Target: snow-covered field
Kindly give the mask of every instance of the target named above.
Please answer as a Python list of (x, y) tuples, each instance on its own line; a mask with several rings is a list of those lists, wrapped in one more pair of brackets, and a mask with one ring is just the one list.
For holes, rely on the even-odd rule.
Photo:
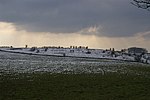
[(19, 54), (15, 53), (1, 52), (0, 50), (0, 73), (28, 73), (41, 72), (60, 73), (74, 73), (72, 74), (81, 73), (100, 73), (104, 74), (107, 72), (115, 72), (126, 73), (127, 69), (127, 67), (140, 66), (150, 66), (145, 64), (134, 62), (130, 62), (118, 60), (99, 59), (81, 58), (63, 57), (47, 56), (33, 55)]
[(48, 49), (44, 48), (0, 48), (0, 50), (7, 51), (7, 52), (22, 53), (37, 55), (44, 55), (51, 56), (49, 55), (56, 56), (60, 56), (71, 57), (86, 58), (99, 58), (110, 59), (125, 60), (129, 61), (133, 61), (136, 59), (132, 56), (131, 56), (124, 54), (119, 53), (115, 54), (112, 54), (112, 51), (108, 50), (108, 51), (101, 49), (93, 49), (77, 48), (73, 48), (75, 49), (69, 48), (46, 48)]

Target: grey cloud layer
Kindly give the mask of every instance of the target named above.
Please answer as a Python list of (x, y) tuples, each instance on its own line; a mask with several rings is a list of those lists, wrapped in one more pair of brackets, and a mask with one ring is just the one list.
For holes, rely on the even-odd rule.
[[(133, 34), (140, 32), (150, 31), (150, 12), (143, 10), (137, 8), (130, 4), (131, 0), (0, 0), (0, 21), (12, 22), (19, 26), (20, 27), (24, 28), (28, 31), (45, 32), (65, 33), (69, 33), (76, 32), (88, 27), (95, 26), (100, 26), (103, 28), (102, 29), (98, 35), (106, 36), (110, 37), (129, 36), (135, 35)], [(85, 34), (87, 33), (82, 32)]]

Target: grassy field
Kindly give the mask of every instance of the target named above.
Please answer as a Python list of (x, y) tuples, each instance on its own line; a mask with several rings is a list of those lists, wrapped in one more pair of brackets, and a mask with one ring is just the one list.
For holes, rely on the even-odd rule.
[[(150, 96), (150, 77), (146, 77), (149, 75), (124, 74), (114, 73), (108, 73), (104, 75), (100, 74), (59, 74), (41, 73), (37, 73), (33, 74), (1, 74), (0, 77), (0, 100), (149, 100)], [(136, 68), (136, 69), (132, 68), (131, 70), (136, 70), (138, 71), (140, 69)], [(147, 69), (143, 71), (150, 71), (150, 68), (147, 68)]]
[(0, 100), (150, 100), (150, 65), (140, 63), (132, 62), (128, 62), (108, 60), (83, 59), (71, 58), (48, 57), (34, 56), (14, 54), (0, 53)]

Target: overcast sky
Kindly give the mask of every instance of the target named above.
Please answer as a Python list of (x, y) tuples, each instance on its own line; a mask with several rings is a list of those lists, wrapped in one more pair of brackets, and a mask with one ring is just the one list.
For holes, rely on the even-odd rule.
[[(38, 45), (37, 42), (38, 40), (34, 37), (39, 36), (40, 41), (39, 45), (48, 45), (48, 42), (51, 42), (50, 45), (63, 45), (67, 46), (71, 45), (68, 42), (73, 39), (77, 42), (70, 42), (74, 45), (89, 45), (92, 47), (101, 48), (106, 48), (109, 46), (115, 47), (119, 49), (125, 46), (124, 48), (132, 46), (141, 46), (150, 49), (148, 44), (150, 43), (150, 12), (146, 10), (140, 9), (134, 6), (130, 2), (133, 0), (0, 0), (0, 22), (1, 36), (0, 41), (1, 41), (0, 45), (12, 43), (12, 45), (23, 45), (26, 43), (34, 45)], [(104, 43), (106, 43), (109, 41), (114, 42), (111, 44), (106, 46)], [(124, 44), (121, 46), (117, 41), (117, 40)], [(124, 40), (130, 40), (126, 44)], [(22, 44), (18, 44), (19, 41), (24, 41), (20, 43)], [(30, 40), (24, 38), (26, 37), (30, 38)], [(90, 37), (94, 37), (93, 41)], [(57, 37), (54, 41), (54, 37)], [(64, 41), (62, 44), (62, 39)], [(28, 42), (31, 41), (33, 42)]]

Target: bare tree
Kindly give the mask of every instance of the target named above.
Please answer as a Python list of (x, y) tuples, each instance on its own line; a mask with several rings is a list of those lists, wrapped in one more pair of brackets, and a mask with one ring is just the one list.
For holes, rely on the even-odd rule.
[(132, 0), (132, 2), (131, 3), (139, 8), (146, 9), (150, 11), (150, 0)]

